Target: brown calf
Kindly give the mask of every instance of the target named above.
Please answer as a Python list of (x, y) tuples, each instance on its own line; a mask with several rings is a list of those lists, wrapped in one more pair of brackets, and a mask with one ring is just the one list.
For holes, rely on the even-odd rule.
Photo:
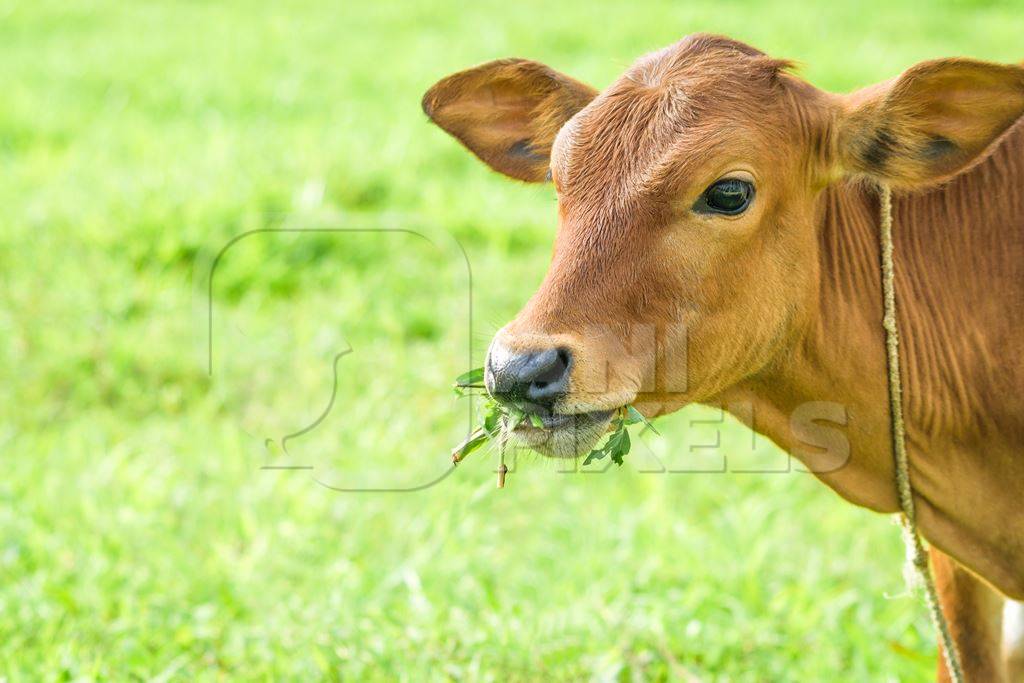
[[(691, 402), (747, 407), (736, 415), (796, 456), (845, 499), (880, 512), (898, 511), (891, 451), (880, 301), (877, 180), (893, 185), (897, 274), (911, 474), (921, 530), (932, 546), (933, 562), (969, 676), (983, 681), (1008, 677), (1017, 649), (999, 653), (1004, 608), (1008, 643), (1024, 641), (1018, 600), (1024, 600), (1024, 127), (1024, 67), (951, 58), (918, 64), (894, 79), (846, 96), (822, 92), (788, 72), (788, 64), (727, 38), (698, 34), (642, 58), (605, 91), (599, 92), (539, 63), (516, 59), (491, 62), (448, 77), (431, 88), (422, 101), (428, 116), (494, 169), (525, 182), (553, 181), (557, 190), (559, 225), (550, 269), (538, 292), (492, 342), (487, 361), (487, 386), (499, 398), (524, 402), (543, 419), (543, 429), (526, 423), (516, 431), (519, 441), (551, 456), (572, 457), (589, 450), (606, 429), (614, 409), (633, 402), (648, 416), (671, 412)], [(808, 407), (835, 427), (823, 429), (807, 418)]]

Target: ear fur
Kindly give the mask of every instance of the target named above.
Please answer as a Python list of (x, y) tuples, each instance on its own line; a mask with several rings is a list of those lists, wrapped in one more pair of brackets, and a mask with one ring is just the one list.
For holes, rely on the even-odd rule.
[(931, 61), (916, 65), (895, 79), (845, 97), (845, 114), (841, 121), (838, 140), (840, 166), (848, 173), (868, 175), (897, 186), (914, 187), (940, 182), (961, 172), (983, 157), (993, 144), (1024, 112), (1024, 67), (957, 58)]
[(511, 58), (489, 62), (447, 77), (430, 88), (423, 98), (423, 110), (432, 121), (457, 139), (480, 159), (496, 170), (511, 177), (528, 182), (540, 182), (548, 178), (551, 146), (557, 133), (566, 122), (596, 96), (596, 90), (540, 63), (522, 59)]

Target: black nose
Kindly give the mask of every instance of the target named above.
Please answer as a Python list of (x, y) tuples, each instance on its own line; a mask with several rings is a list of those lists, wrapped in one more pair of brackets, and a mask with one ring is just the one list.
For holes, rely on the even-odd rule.
[(503, 402), (528, 402), (542, 405), (549, 408), (568, 391), (569, 378), (572, 359), (570, 350), (561, 348), (551, 348), (540, 351), (520, 352), (510, 351), (496, 341), (489, 350), (485, 380), (489, 392)]

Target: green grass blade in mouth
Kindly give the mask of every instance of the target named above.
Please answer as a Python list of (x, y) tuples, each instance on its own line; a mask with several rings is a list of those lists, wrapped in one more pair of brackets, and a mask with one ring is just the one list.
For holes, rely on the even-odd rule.
[(452, 458), (453, 464), (457, 464), (470, 454), (484, 445), (489, 441), (490, 437), (483, 427), (478, 427), (461, 443), (452, 450)]
[(464, 390), (469, 389), (485, 389), (484, 378), (484, 367), (475, 368), (458, 376), (453, 385), (453, 389), (457, 395), (463, 395)]
[[(452, 450), (453, 464), (457, 464), (491, 440), (499, 440), (499, 446), (503, 449), (508, 435), (521, 424), (527, 421), (536, 429), (544, 429), (544, 422), (540, 415), (527, 411), (518, 404), (509, 405), (500, 403), (488, 394), (484, 400), (482, 423), (461, 443)], [(656, 434), (657, 430), (634, 406), (628, 405), (617, 410), (611, 424), (611, 433), (603, 444), (591, 450), (583, 461), (583, 466), (608, 457), (619, 466), (623, 464), (625, 456), (629, 453), (632, 443), (628, 431), (630, 425), (641, 423)], [(461, 389), (477, 386), (483, 379), (483, 367), (468, 371), (459, 376), (454, 383), (455, 391), (463, 396)], [(500, 482), (504, 483), (506, 469), (500, 473)]]

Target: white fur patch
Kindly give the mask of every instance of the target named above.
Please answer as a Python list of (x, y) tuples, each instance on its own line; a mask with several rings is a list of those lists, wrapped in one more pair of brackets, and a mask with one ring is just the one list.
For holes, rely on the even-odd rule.
[(1006, 600), (1003, 609), (1003, 647), (1007, 657), (1024, 658), (1024, 602), (1010, 600)]

